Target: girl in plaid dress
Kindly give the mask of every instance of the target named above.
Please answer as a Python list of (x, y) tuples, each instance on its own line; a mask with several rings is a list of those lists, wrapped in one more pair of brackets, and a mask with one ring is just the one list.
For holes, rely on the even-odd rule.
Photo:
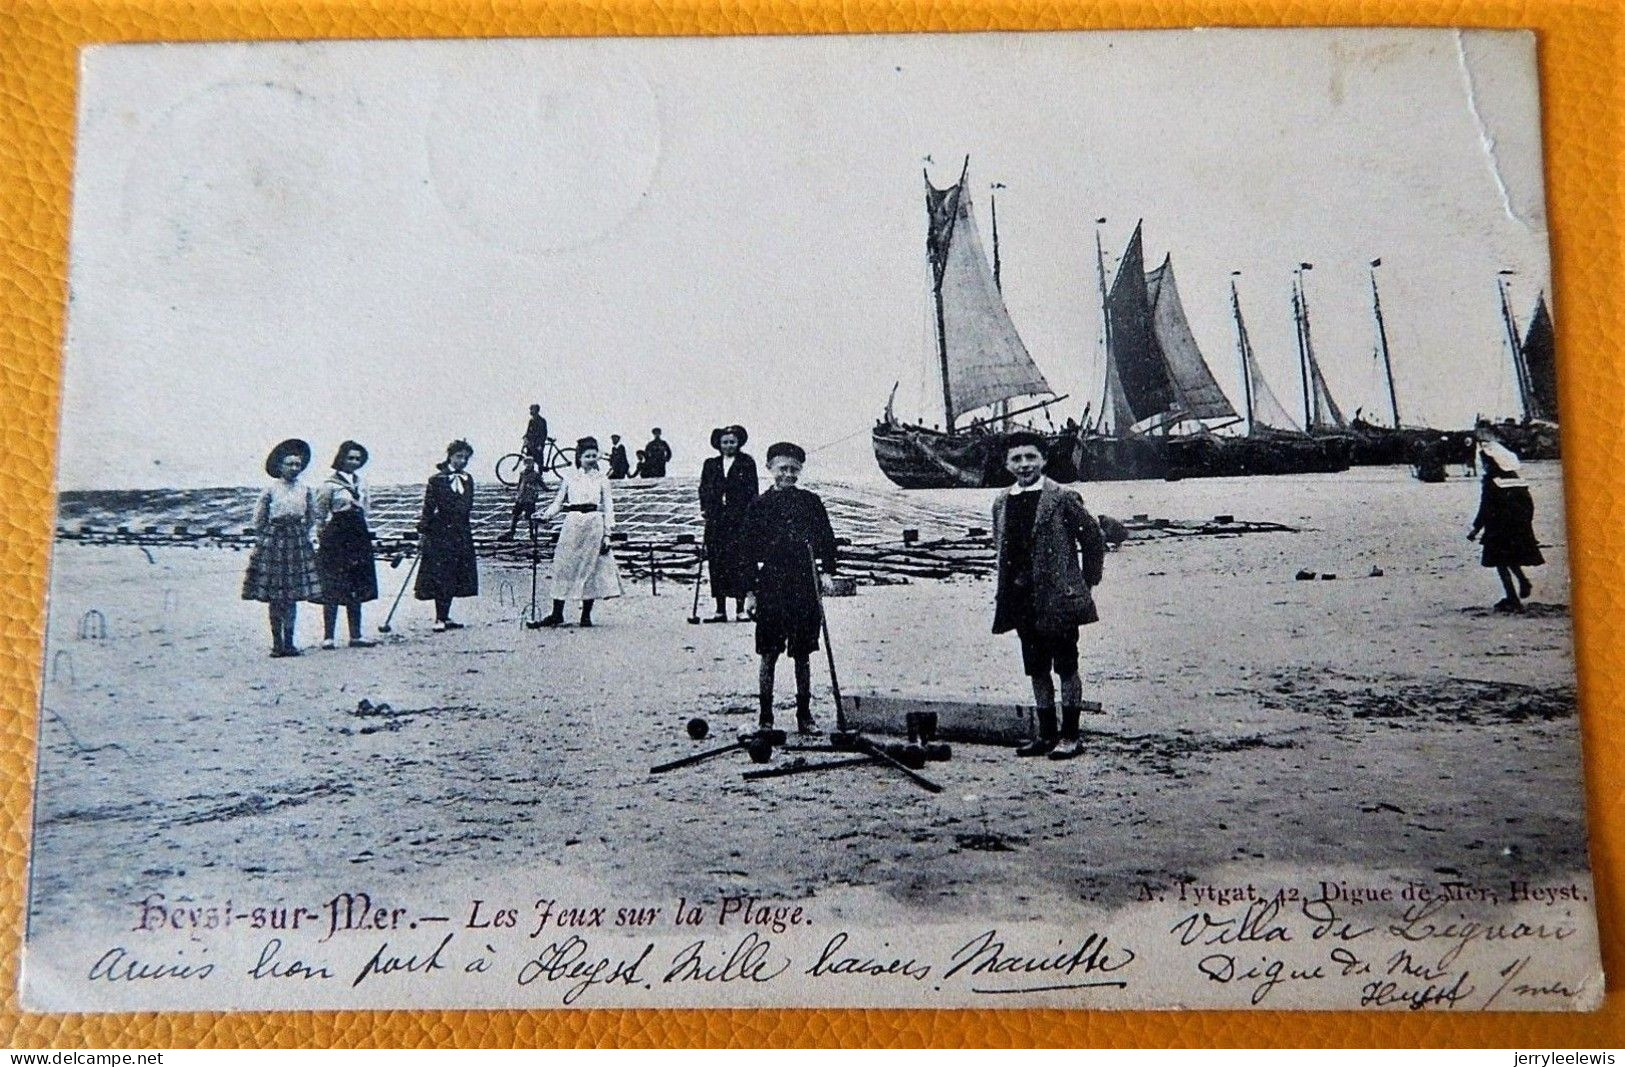
[(259, 497), (253, 522), (259, 538), (251, 553), (242, 591), (243, 599), (267, 602), (272, 636), (272, 658), (301, 655), (294, 641), (298, 601), (319, 599), (321, 591), (311, 539), (316, 513), (314, 491), (298, 482), (312, 455), (308, 443), (292, 438), (279, 444), (266, 459), (265, 470), (277, 481)]

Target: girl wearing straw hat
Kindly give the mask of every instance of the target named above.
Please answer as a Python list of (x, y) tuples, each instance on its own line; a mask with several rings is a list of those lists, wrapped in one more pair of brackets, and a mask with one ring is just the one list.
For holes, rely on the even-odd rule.
[(265, 471), (275, 480), (257, 501), (254, 518), (257, 541), (251, 552), (241, 598), (268, 603), (273, 658), (301, 655), (294, 639), (298, 601), (319, 599), (321, 590), (310, 534), (316, 518), (314, 492), (298, 480), (310, 461), (311, 448), (304, 440), (290, 439), (279, 443), (266, 458)]

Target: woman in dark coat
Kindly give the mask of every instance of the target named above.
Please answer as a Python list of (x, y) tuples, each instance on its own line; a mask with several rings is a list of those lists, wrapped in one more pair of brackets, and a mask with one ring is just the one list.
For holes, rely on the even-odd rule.
[(1482, 532), (1481, 565), (1496, 569), (1506, 595), (1494, 608), (1500, 612), (1520, 613), (1524, 611), (1523, 601), (1532, 593), (1532, 585), (1522, 567), (1543, 565), (1544, 561), (1533, 527), (1533, 504), (1528, 485), (1520, 478), (1521, 462), (1518, 456), (1501, 443), (1488, 426), (1478, 428), (1479, 451), (1483, 472), (1480, 505), (1467, 539), (1473, 540)]
[(712, 430), (711, 445), (720, 455), (705, 460), (698, 493), (705, 524), (704, 540), (712, 594), (716, 607), (715, 614), (705, 622), (727, 622), (726, 599), (735, 598), (736, 618), (744, 619), (744, 600), (750, 589), (746, 566), (737, 544), (738, 535), (748, 509), (759, 493), (759, 480), (754, 458), (741, 451), (749, 436), (744, 427), (735, 425)]
[(456, 440), (447, 445), (446, 459), (428, 481), (422, 513), (417, 527), (421, 537), (421, 559), (414, 591), (416, 599), (435, 601), (436, 619), (433, 629), (438, 632), (463, 628), (463, 624), (450, 620), (450, 609), (453, 598), (477, 596), (478, 592), (477, 564), (470, 520), (473, 501), (473, 479), (465, 470), (474, 450), (466, 441)]
[(350, 647), (366, 648), (377, 643), (362, 636), (362, 604), (378, 599), (372, 535), (367, 521), (371, 503), (369, 490), (359, 471), (368, 461), (368, 449), (351, 439), (341, 443), (331, 465), (332, 472), (315, 492), (318, 544), (315, 557), (322, 588), (320, 598), (323, 608), (323, 648), (334, 649), (338, 609), (342, 605), (346, 607)]

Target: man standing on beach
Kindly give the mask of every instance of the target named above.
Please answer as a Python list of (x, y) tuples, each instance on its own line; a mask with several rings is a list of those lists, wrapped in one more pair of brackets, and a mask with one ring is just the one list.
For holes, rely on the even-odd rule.
[(652, 438), (644, 448), (643, 477), (662, 478), (666, 476), (666, 468), (672, 457), (672, 451), (669, 445), (661, 436), (662, 432), (658, 427), (651, 430)]
[(549, 435), (547, 419), (541, 415), (539, 404), (530, 404), (529, 409), (529, 417), (523, 440), (522, 454), (532, 457), (540, 464), (545, 461), (545, 445)]
[[(1099, 526), (1078, 495), (1043, 476), (1044, 440), (1036, 433), (1023, 431), (1010, 434), (1002, 443), (1006, 468), (1017, 483), (997, 496), (992, 509), (994, 537), (998, 552), (994, 634), (1015, 630), (1020, 640), (1024, 670), (1032, 681), (1038, 736), (1016, 750), (1018, 756), (1070, 759), (1081, 754), (1080, 725), (1082, 689), (1078, 663), (1078, 626), (1099, 621), (1090, 589), (1101, 581), (1106, 546)], [(1061, 720), (1057, 731), (1056, 693), (1051, 671), (1061, 678)]]
[(608, 478), (615, 480), (626, 479), (631, 471), (626, 448), (619, 434), (611, 434), (611, 448), (609, 453)]

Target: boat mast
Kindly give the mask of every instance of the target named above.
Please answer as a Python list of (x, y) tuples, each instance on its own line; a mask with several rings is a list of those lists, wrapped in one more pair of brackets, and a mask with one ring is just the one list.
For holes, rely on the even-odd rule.
[[(952, 395), (946, 337), (945, 316), (942, 294), (943, 274), (933, 262), (933, 293), (937, 333), (938, 351), (941, 372), (944, 410), (944, 431), (951, 434), (954, 430), (955, 414)], [(948, 214), (941, 243), (945, 261), (951, 244), (964, 184), (968, 174), (969, 158), (967, 154), (959, 181), (954, 188), (953, 210)], [(928, 171), (926, 177), (927, 189), (931, 189)]]
[(1375, 268), (1381, 265), (1381, 258), (1370, 261), (1370, 276), (1373, 299), (1373, 305), (1381, 354), (1383, 359), (1393, 418), (1393, 425), (1396, 430), (1400, 427), (1400, 417), (1397, 406), (1397, 398), (1391, 364), (1391, 359), (1375, 274)]
[[(1112, 373), (1112, 333), (1108, 291), (1105, 272), (1101, 228), (1107, 220), (1103, 217), (1096, 219), (1097, 273), (1103, 319), (1104, 368), (1102, 401), (1096, 421), (1096, 429), (1103, 430), (1111, 401), (1110, 393)], [(1113, 433), (1120, 433), (1122, 429), (1113, 425)]]
[(1504, 328), (1508, 339), (1524, 417), (1529, 418), (1532, 409), (1528, 371), (1523, 359), (1516, 320), (1511, 309), (1507, 278), (1515, 272), (1501, 269), (1498, 273), (1497, 282)]
[[(993, 183), (990, 187), (991, 230), (993, 261), (993, 277), (996, 290), (1002, 295), (1001, 266), (999, 237), (997, 219), (996, 189), (1006, 188), (1003, 183)], [(1008, 399), (997, 402), (996, 411), (1001, 430), (1008, 432), (1010, 423), (1010, 408)]]
[(1237, 329), (1238, 341), (1238, 350), (1241, 366), (1246, 412), (1247, 435), (1251, 436), (1254, 431), (1254, 403), (1251, 385), (1251, 359), (1250, 346), (1242, 318), (1235, 278), (1240, 276), (1240, 271), (1233, 271), (1231, 275), (1231, 289), (1233, 313)]
[(1309, 339), (1306, 301), (1302, 283), (1302, 272), (1312, 267), (1308, 264), (1302, 264), (1294, 273), (1293, 296), (1293, 311), (1296, 324), (1305, 417), (1305, 432), (1313, 433), (1314, 422), (1311, 398)]
[(1002, 293), (1000, 248), (997, 217), (996, 190), (1007, 187), (1002, 183), (993, 183), (990, 187), (990, 197), (991, 227), (993, 258), (993, 275), (996, 289)]

